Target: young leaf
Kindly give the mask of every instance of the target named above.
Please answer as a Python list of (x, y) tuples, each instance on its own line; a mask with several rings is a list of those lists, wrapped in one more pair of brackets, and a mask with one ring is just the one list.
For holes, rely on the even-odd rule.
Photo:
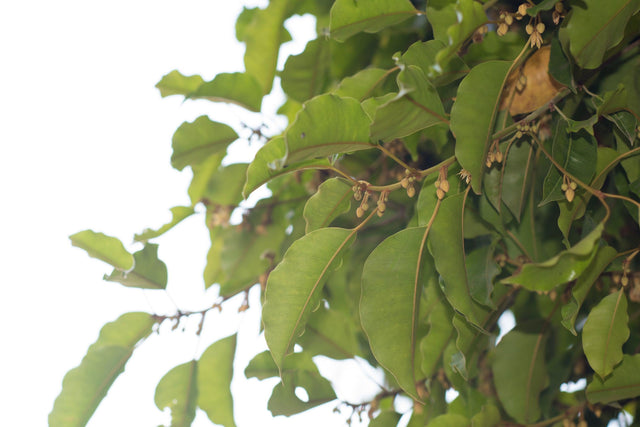
[(441, 100), (435, 88), (426, 78), (421, 69), (413, 65), (409, 65), (399, 73), (397, 80), (400, 90), (396, 97), (379, 107), (376, 112), (374, 120), (371, 126), (371, 139), (376, 141), (380, 140), (385, 142), (404, 137), (434, 125), (447, 122)]
[(539, 399), (540, 393), (548, 384), (544, 355), (547, 336), (538, 330), (543, 326), (536, 324), (538, 331), (529, 330), (519, 326), (505, 335), (495, 349), (492, 367), (494, 382), (499, 398), (507, 413), (520, 423), (528, 424), (537, 421), (541, 414)]
[(309, 42), (303, 52), (298, 55), (289, 56), (280, 75), (282, 90), (291, 98), (300, 102), (303, 102), (323, 92), (329, 76), (329, 68), (331, 63), (330, 46), (329, 40), (325, 38), (318, 38)]
[(204, 81), (200, 75), (186, 76), (182, 75), (179, 71), (174, 70), (162, 77), (162, 79), (154, 86), (160, 91), (160, 95), (163, 97), (174, 95), (182, 95), (186, 97), (204, 83)]
[(202, 163), (208, 156), (222, 152), (224, 152), (229, 144), (239, 137), (232, 128), (224, 124), (212, 121), (207, 116), (200, 116), (192, 123), (186, 122), (181, 125), (176, 131), (173, 136), (172, 143), (173, 153), (171, 159), (171, 163), (174, 168), (181, 170), (188, 165), (196, 165)]
[(177, 206), (170, 209), (172, 216), (172, 220), (158, 229), (156, 230), (146, 228), (142, 233), (134, 235), (134, 240), (140, 242), (144, 242), (162, 235), (171, 229), (183, 220), (195, 213), (194, 207)]
[(415, 385), (418, 378), (415, 377), (416, 365), (420, 363), (415, 357), (418, 344), (417, 330), (419, 321), (420, 302), (422, 289), (425, 283), (435, 287), (435, 272), (431, 258), (425, 249), (426, 227), (403, 230), (387, 238), (374, 249), (365, 262), (362, 275), (362, 293), (360, 307), (361, 323), (370, 343), (372, 352), (380, 364), (392, 373), (402, 388), (414, 399), (420, 400)]
[(99, 259), (111, 265), (115, 268), (122, 271), (128, 271), (134, 266), (134, 258), (124, 247), (121, 241), (116, 238), (108, 236), (102, 233), (97, 233), (91, 230), (85, 230), (74, 234), (69, 237), (73, 246), (79, 247), (87, 252), (89, 256)]
[(471, 184), (475, 193), (480, 195), (481, 187), (488, 147), (494, 127), (494, 123), (498, 110), (502, 88), (511, 64), (507, 62), (497, 61), (488, 61), (473, 68), (460, 84), (455, 102), (451, 111), (451, 129), (456, 138), (455, 155), (462, 168), (471, 173)]
[(577, 335), (575, 328), (575, 322), (580, 308), (590, 289), (605, 269), (613, 260), (618, 253), (610, 246), (604, 246), (599, 248), (593, 260), (576, 281), (575, 284), (571, 289), (571, 297), (567, 303), (561, 308), (562, 319), (562, 323), (573, 335)]
[(352, 186), (345, 180), (338, 178), (331, 178), (322, 183), (319, 187), (317, 192), (310, 198), (305, 205), (303, 215), (306, 222), (306, 227), (305, 232), (308, 233), (317, 229), (329, 226), (334, 219), (346, 212), (351, 208), (351, 200), (353, 196)]
[(344, 252), (351, 244), (356, 234), (354, 230), (335, 228), (323, 228), (307, 234), (293, 243), (286, 252), (282, 261), (269, 275), (263, 310), (263, 320), (267, 344), (277, 365), (281, 370), (285, 355), (291, 352), (297, 338), (303, 332), (310, 313), (314, 310), (320, 300), (322, 288), (329, 273), (340, 265)]
[(285, 165), (305, 160), (330, 156), (335, 154), (373, 148), (375, 146), (369, 142), (369, 132), (370, 120), (357, 100), (350, 98), (343, 98), (330, 94), (325, 94), (317, 97), (305, 103), (302, 110), (285, 134), (285, 141), (287, 150)]
[(231, 103), (255, 112), (259, 112), (261, 107), (262, 99), (262, 89), (255, 77), (249, 74), (235, 72), (237, 73), (218, 73), (212, 81), (203, 83), (195, 90), (186, 96), (190, 99), (204, 99), (215, 102), (222, 102)]
[(507, 284), (517, 284), (534, 291), (548, 291), (561, 284), (566, 283), (579, 277), (582, 273), (590, 264), (597, 252), (597, 244), (600, 239), (605, 225), (601, 223), (579, 242), (572, 247), (541, 263), (528, 263), (523, 265), (520, 271), (511, 276), (504, 279), (500, 282)]
[(62, 390), (56, 400), (52, 411), (49, 415), (49, 427), (78, 427), (85, 426), (115, 380), (123, 370), (138, 343), (151, 334), (155, 319), (147, 313), (127, 313), (103, 327), (96, 342), (90, 346), (80, 365), (67, 373), (63, 379)]
[(192, 361), (176, 366), (163, 376), (156, 388), (154, 400), (157, 407), (161, 410), (169, 407), (171, 414), (171, 427), (189, 427), (195, 418), (198, 395), (197, 380), (198, 362), (195, 360)]
[(108, 276), (104, 275), (104, 280), (118, 282), (125, 286), (146, 289), (165, 289), (167, 284), (167, 268), (164, 262), (158, 259), (157, 253), (158, 251), (158, 244), (147, 243), (143, 249), (133, 254), (135, 262), (133, 270), (125, 272), (116, 269)]
[(577, 64), (582, 68), (591, 69), (598, 68), (602, 63), (608, 51), (622, 41), (626, 25), (631, 16), (640, 10), (640, 0), (612, 0), (605, 2), (598, 0), (583, 0), (582, 6), (573, 7), (570, 14), (563, 23), (559, 35), (566, 51), (570, 51)]
[(599, 403), (606, 404), (635, 397), (640, 396), (640, 353), (633, 355), (624, 355), (620, 364), (615, 368), (610, 376), (603, 380), (595, 374), (586, 389), (586, 395), (589, 402), (593, 404)]
[(465, 259), (463, 232), (463, 213), (466, 193), (458, 193), (458, 194), (446, 197), (442, 202), (434, 221), (428, 238), (429, 250), (435, 262), (436, 269), (440, 275), (444, 294), (453, 308), (464, 316), (469, 322), (482, 329), (488, 313), (488, 309), (477, 302), (473, 299), (471, 286), (468, 279), (468, 274)]
[(362, 31), (373, 33), (377, 32), (389, 26), (397, 24), (409, 18), (418, 14), (418, 11), (414, 8), (409, 0), (363, 0), (359, 2), (355, 2), (352, 0), (337, 0), (333, 5), (331, 9), (330, 33), (333, 38), (339, 41), (344, 41), (348, 38)]
[(622, 346), (629, 338), (630, 332), (628, 325), (627, 300), (623, 290), (604, 297), (590, 312), (582, 332), (584, 353), (590, 365), (599, 376), (604, 379), (610, 374), (623, 357)]
[(233, 408), (233, 400), (230, 388), (233, 372), (233, 363), (235, 354), (237, 334), (235, 334), (218, 341), (209, 346), (201, 356), (198, 362), (197, 379), (197, 386), (198, 392), (197, 405), (206, 412), (208, 417), (213, 423), (227, 427), (235, 427)]

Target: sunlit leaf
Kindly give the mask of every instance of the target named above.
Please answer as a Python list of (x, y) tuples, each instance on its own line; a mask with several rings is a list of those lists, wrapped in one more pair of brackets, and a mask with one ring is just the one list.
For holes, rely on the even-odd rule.
[(396, 427), (401, 418), (401, 414), (391, 410), (383, 410), (369, 423), (369, 427)]
[(627, 299), (622, 289), (603, 298), (590, 312), (582, 332), (583, 349), (590, 365), (599, 376), (604, 379), (610, 374), (623, 357), (622, 346), (629, 338), (630, 332), (628, 325)]
[(352, 186), (345, 180), (338, 178), (331, 178), (322, 183), (319, 187), (317, 192), (306, 202), (303, 214), (306, 222), (306, 232), (308, 233), (317, 229), (329, 226), (333, 220), (350, 209), (353, 196)]
[(540, 263), (530, 263), (524, 264), (520, 270), (515, 274), (500, 281), (506, 284), (518, 284), (530, 290), (539, 291), (548, 291), (561, 284), (566, 283), (579, 277), (582, 273), (590, 264), (597, 252), (597, 244), (605, 227), (601, 223), (578, 243), (572, 247), (545, 261)]
[(259, 83), (254, 76), (246, 73), (218, 73), (213, 80), (209, 82), (205, 82), (192, 92), (187, 95), (187, 98), (194, 99), (205, 99), (215, 102), (222, 102), (235, 104), (254, 112), (260, 111), (262, 100), (262, 89)]
[(419, 379), (415, 377), (416, 365), (421, 362), (415, 358), (419, 343), (417, 334), (422, 288), (426, 282), (435, 287), (435, 273), (432, 260), (426, 250), (426, 227), (403, 230), (385, 239), (369, 256), (363, 267), (360, 313), (363, 328), (368, 337), (372, 351), (379, 363), (392, 373), (402, 388), (415, 399), (420, 400), (414, 383)]
[(419, 13), (408, 0), (361, 0), (358, 2), (351, 0), (337, 0), (333, 5), (331, 9), (331, 14), (330, 33), (333, 38), (339, 41), (343, 41), (357, 33), (363, 31), (373, 33), (377, 32), (389, 26), (397, 24)]
[(455, 149), (456, 157), (461, 166), (471, 174), (471, 182), (474, 192), (480, 193), (488, 147), (494, 127), (494, 123), (498, 110), (500, 95), (510, 66), (509, 62), (488, 61), (473, 68), (460, 84), (455, 102), (451, 111), (451, 129), (456, 138), (456, 145)]
[(167, 268), (164, 262), (158, 259), (158, 244), (147, 243), (143, 249), (133, 254), (135, 262), (133, 270), (129, 271), (123, 271), (116, 269), (108, 276), (104, 276), (104, 280), (118, 282), (125, 286), (146, 289), (165, 289), (167, 284)]
[(319, 38), (309, 42), (304, 51), (300, 55), (289, 56), (286, 62), (283, 70), (280, 74), (282, 88), (286, 95), (295, 100), (303, 102), (323, 92), (327, 83), (329, 75), (329, 68), (331, 61), (329, 40), (325, 38)]
[(369, 130), (370, 120), (357, 100), (350, 98), (343, 98), (330, 94), (326, 94), (317, 97), (305, 103), (295, 121), (285, 134), (286, 152), (286, 164), (317, 158), (330, 156), (334, 154), (373, 148), (369, 140)]
[(181, 171), (186, 165), (196, 165), (201, 163), (206, 160), (208, 156), (222, 152), (224, 152), (229, 144), (239, 137), (232, 128), (224, 124), (212, 121), (207, 116), (200, 116), (193, 123), (185, 122), (177, 129), (173, 136), (172, 143), (173, 153), (171, 159), (172, 166)]
[(539, 403), (540, 392), (548, 385), (548, 378), (545, 365), (545, 349), (547, 337), (541, 330), (542, 324), (534, 324), (529, 330), (519, 326), (505, 335), (495, 349), (492, 367), (494, 382), (499, 398), (508, 414), (520, 423), (532, 423), (539, 419), (541, 414)]
[(120, 240), (116, 238), (108, 236), (102, 233), (97, 233), (91, 230), (85, 230), (74, 234), (69, 237), (73, 246), (79, 247), (87, 252), (89, 256), (99, 259), (111, 265), (115, 268), (122, 271), (130, 270), (134, 264), (134, 258), (124, 247)]
[(208, 417), (213, 423), (227, 427), (235, 427), (232, 397), (230, 387), (233, 374), (233, 364), (236, 346), (236, 334), (218, 341), (209, 346), (201, 356), (198, 362), (197, 379), (198, 398), (197, 405), (206, 412)]
[(297, 341), (303, 348), (305, 352), (314, 355), (321, 355), (340, 360), (352, 358), (361, 353), (358, 340), (358, 336), (359, 326), (343, 313), (337, 310), (320, 307), (316, 311), (312, 312), (303, 334)]
[(596, 375), (593, 376), (592, 380), (588, 385), (586, 391), (587, 398), (592, 404), (599, 403), (607, 404), (613, 402), (640, 396), (640, 354), (634, 355), (624, 355), (621, 363), (615, 368), (610, 376), (603, 381), (603, 380)]
[(572, 7), (570, 15), (566, 18), (560, 30), (559, 36), (565, 47), (571, 54), (576, 62), (581, 68), (592, 69), (599, 67), (602, 63), (608, 51), (622, 41), (626, 25), (630, 17), (640, 9), (640, 0), (612, 0), (605, 2), (598, 0), (583, 0), (580, 6)]
[(298, 336), (303, 332), (311, 311), (315, 309), (320, 300), (322, 288), (329, 273), (339, 266), (344, 252), (351, 244), (355, 235), (355, 231), (338, 228), (323, 228), (307, 234), (293, 243), (286, 252), (282, 261), (269, 275), (263, 311), (263, 319), (267, 344), (277, 365), (281, 368), (285, 355), (291, 352)]
[(380, 106), (376, 111), (374, 120), (371, 126), (371, 138), (376, 141), (380, 140), (386, 142), (398, 138), (404, 137), (434, 125), (447, 122), (441, 100), (435, 88), (426, 78), (421, 69), (415, 66), (410, 65), (398, 74), (397, 80), (400, 91), (395, 98)]
[(376, 88), (384, 82), (385, 78), (391, 75), (391, 71), (378, 68), (368, 68), (359, 72), (352, 76), (344, 78), (333, 92), (335, 94), (341, 97), (351, 97), (361, 101), (373, 95)]
[(173, 228), (183, 220), (195, 213), (195, 210), (191, 207), (177, 206), (170, 209), (172, 216), (171, 221), (165, 224), (156, 230), (147, 228), (142, 233), (134, 235), (134, 240), (137, 241), (144, 242), (162, 235)]
[[(197, 195), (194, 191), (190, 191), (190, 195), (193, 201), (197, 200), (204, 201), (206, 205), (237, 206), (243, 199), (242, 192), (247, 172), (248, 164), (244, 163), (234, 163), (220, 167), (208, 174), (208, 179), (205, 186), (200, 187)], [(191, 186), (189, 190), (193, 190)], [(199, 172), (198, 170), (194, 175)]]
[(62, 390), (56, 400), (52, 411), (49, 415), (49, 427), (78, 427), (85, 426), (115, 380), (123, 371), (137, 344), (151, 334), (155, 319), (147, 313), (127, 313), (103, 327), (96, 342), (90, 346), (85, 356), (79, 366), (69, 371), (63, 379)]
[(162, 77), (162, 79), (155, 85), (159, 90), (162, 97), (174, 95), (180, 95), (187, 96), (194, 91), (204, 83), (204, 81), (201, 76), (197, 75), (189, 76), (182, 75), (178, 70), (174, 70)]
[(186, 427), (191, 426), (196, 414), (196, 408), (198, 396), (197, 380), (198, 362), (194, 360), (175, 367), (162, 377), (156, 388), (154, 400), (157, 407), (162, 410), (169, 408), (171, 415), (171, 427)]

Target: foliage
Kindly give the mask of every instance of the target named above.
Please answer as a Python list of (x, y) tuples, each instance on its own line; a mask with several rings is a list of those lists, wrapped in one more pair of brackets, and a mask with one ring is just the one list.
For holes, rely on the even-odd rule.
[[(162, 94), (237, 104), (252, 114), (261, 114), (262, 97), (270, 92), (277, 75), (286, 97), (280, 110), (290, 125), (266, 137), (262, 128), (252, 133), (265, 143), (250, 164), (221, 164), (229, 145), (238, 139), (238, 130), (204, 116), (180, 126), (174, 135), (172, 165), (179, 170), (189, 166), (195, 175), (189, 193), (193, 206), (172, 208), (172, 222), (135, 236), (145, 247), (131, 255), (117, 239), (87, 230), (71, 236), (72, 243), (115, 268), (106, 279), (131, 287), (165, 289), (168, 276), (153, 241), (204, 207), (211, 245), (204, 274), (205, 287), (216, 286), (220, 297), (215, 306), (198, 313), (204, 317), (233, 297), (258, 285), (263, 294), (261, 311), (268, 352), (257, 354), (243, 373), (247, 377), (281, 377), (267, 406), (274, 415), (291, 415), (339, 398), (314, 365), (313, 356), (322, 355), (340, 360), (358, 357), (385, 371), (386, 385), (374, 399), (352, 407), (357, 412), (367, 412), (375, 426), (414, 425), (605, 425), (624, 410), (637, 417), (640, 382), (637, 353), (640, 343), (640, 274), (636, 257), (640, 240), (640, 128), (640, 0), (544, 0), (533, 2), (454, 0), (413, 1), (405, 0), (271, 0), (265, 9), (245, 9), (237, 21), (237, 38), (246, 43), (245, 72), (221, 74), (209, 82), (172, 71), (157, 84)], [(50, 426), (84, 426), (138, 344), (162, 321), (177, 321), (196, 313), (180, 312), (172, 317), (132, 313), (106, 325), (80, 365), (68, 373), (50, 416)], [(200, 358), (175, 367), (159, 382), (155, 398), (158, 408), (170, 407), (173, 426), (189, 426), (198, 407), (215, 423), (233, 427), (232, 375), (236, 341), (235, 335), (214, 343)], [(288, 58), (283, 70), (276, 70), (279, 46), (290, 38), (282, 25), (291, 15), (312, 14), (318, 19), (317, 36), (301, 54)], [(265, 183), (271, 194), (250, 208), (238, 208), (239, 202)], [(413, 410), (401, 415), (393, 401), (401, 395), (414, 399)], [(509, 310), (516, 326), (504, 335), (497, 322)], [(233, 209), (244, 209), (241, 223), (229, 223)], [(310, 399), (302, 402), (293, 391), (304, 387)], [(457, 390), (455, 401), (445, 400), (446, 391)], [(567, 388), (562, 384), (582, 382), (588, 386)]]

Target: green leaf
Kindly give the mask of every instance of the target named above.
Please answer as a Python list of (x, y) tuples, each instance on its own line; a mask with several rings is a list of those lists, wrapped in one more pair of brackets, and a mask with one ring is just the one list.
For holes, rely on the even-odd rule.
[(174, 168), (181, 170), (188, 165), (197, 165), (202, 163), (210, 156), (219, 153), (224, 152), (229, 144), (239, 137), (232, 128), (224, 124), (212, 121), (207, 116), (200, 116), (193, 123), (185, 122), (176, 130), (173, 136), (172, 143), (173, 153), (171, 159), (171, 163)]
[(444, 414), (436, 417), (431, 420), (427, 425), (427, 427), (470, 427), (471, 425), (470, 420), (466, 417), (462, 415), (456, 414)]
[(167, 284), (167, 268), (164, 262), (158, 259), (157, 253), (158, 251), (158, 244), (147, 243), (143, 249), (133, 254), (135, 262), (133, 270), (125, 272), (116, 269), (108, 276), (104, 275), (104, 280), (118, 282), (125, 286), (130, 287), (148, 289), (165, 289)]
[(374, 249), (365, 262), (362, 275), (362, 293), (360, 305), (361, 322), (370, 344), (372, 352), (379, 363), (393, 374), (399, 385), (414, 399), (420, 400), (415, 384), (418, 379), (415, 375), (416, 370), (420, 363), (416, 358), (417, 347), (419, 343), (417, 333), (422, 289), (425, 283), (435, 286), (435, 273), (432, 261), (425, 249), (426, 227), (403, 230), (387, 238)]
[(302, 54), (289, 56), (280, 75), (282, 88), (286, 95), (295, 100), (303, 102), (323, 92), (328, 81), (331, 61), (330, 46), (329, 40), (325, 38), (318, 38), (309, 42)]
[[(425, 42), (414, 42), (401, 57), (400, 62), (406, 66), (413, 65), (419, 67), (423, 72), (435, 86), (442, 86), (464, 77), (470, 71), (467, 66), (456, 54), (450, 59), (444, 67), (436, 73), (433, 67), (437, 53), (446, 46), (441, 40), (430, 40)], [(427, 9), (432, 6), (433, 2), (429, 2)], [(455, 9), (454, 11), (454, 20), (455, 18)]]
[(248, 164), (244, 163), (235, 163), (220, 167), (216, 170), (208, 175), (208, 179), (205, 187), (199, 188), (198, 195), (191, 191), (190, 195), (193, 202), (198, 201), (204, 201), (208, 205), (237, 206), (243, 199), (242, 192), (247, 172)]
[(259, 112), (261, 108), (262, 98), (262, 89), (259, 83), (253, 75), (245, 73), (223, 73), (217, 74), (213, 80), (202, 84), (196, 89), (187, 95), (186, 98), (193, 99), (204, 99), (215, 102), (222, 102), (235, 104), (254, 112)]
[(542, 0), (541, 2), (527, 9), (527, 14), (530, 16), (534, 17), (541, 12), (551, 10), (559, 0)]
[(96, 342), (90, 346), (85, 356), (79, 366), (69, 371), (63, 379), (62, 390), (55, 401), (53, 409), (48, 418), (50, 427), (78, 427), (85, 426), (115, 380), (124, 369), (125, 364), (131, 356), (138, 343), (151, 334), (155, 319), (147, 313), (127, 313), (103, 327)]
[(329, 226), (333, 220), (342, 214), (349, 211), (351, 207), (351, 200), (353, 196), (352, 186), (344, 179), (336, 178), (330, 178), (325, 181), (318, 187), (318, 191), (310, 198), (305, 205), (303, 215), (306, 222), (306, 227), (305, 232), (308, 233), (317, 229)]
[[(567, 134), (565, 130), (567, 127), (565, 121), (559, 121), (555, 128), (552, 150), (552, 157), (568, 172), (583, 182), (590, 182), (596, 170), (597, 154), (597, 143), (594, 137), (583, 131), (576, 133)], [(563, 176), (552, 163), (545, 178), (543, 188), (543, 200), (540, 205), (553, 201), (561, 200), (565, 199), (565, 195), (561, 188), (563, 181)]]
[(561, 309), (562, 319), (562, 323), (573, 335), (577, 335), (575, 328), (575, 323), (579, 310), (589, 291), (604, 270), (613, 260), (618, 253), (610, 246), (604, 246), (599, 248), (592, 262), (576, 280), (575, 284), (571, 289), (571, 297)]
[(506, 412), (517, 421), (524, 424), (532, 423), (539, 419), (541, 414), (539, 403), (539, 397), (542, 390), (547, 386), (549, 379), (546, 371), (544, 355), (547, 338), (541, 331), (543, 325), (535, 324), (536, 328), (526, 329), (522, 326), (518, 326), (505, 335), (495, 349), (492, 367), (494, 382), (498, 396)]
[(530, 195), (531, 188), (529, 184), (534, 168), (534, 154), (533, 146), (523, 141), (518, 141), (510, 145), (508, 150), (505, 154), (506, 158), (503, 166), (501, 180), (501, 186), (502, 200), (507, 207), (519, 222), (521, 218), (522, 210)]
[(91, 230), (85, 230), (74, 234), (69, 237), (73, 246), (79, 247), (87, 252), (89, 256), (99, 259), (111, 265), (118, 270), (127, 271), (131, 269), (134, 265), (134, 257), (124, 247), (120, 240), (116, 238), (108, 236), (102, 233), (97, 233)]
[(541, 263), (530, 263), (524, 264), (520, 270), (515, 274), (502, 280), (501, 283), (510, 284), (517, 284), (534, 291), (549, 291), (561, 284), (566, 283), (579, 277), (590, 264), (597, 252), (597, 246), (605, 225), (601, 223), (579, 242), (572, 247)]
[(174, 70), (162, 77), (162, 79), (154, 86), (159, 89), (162, 97), (165, 97), (173, 95), (182, 95), (186, 97), (193, 92), (205, 82), (200, 75), (186, 76), (182, 75), (179, 71)]
[(329, 273), (340, 265), (344, 251), (350, 246), (356, 231), (337, 228), (324, 228), (312, 232), (295, 241), (286, 252), (282, 261), (269, 275), (263, 310), (263, 319), (267, 344), (277, 365), (282, 369), (284, 357), (292, 350), (296, 340), (303, 332), (311, 311), (315, 309), (320, 300), (322, 289)]
[(286, 153), (286, 147), (284, 137), (280, 136), (273, 138), (260, 148), (251, 164), (247, 168), (247, 176), (242, 193), (245, 198), (258, 188), (272, 179), (296, 171), (310, 169), (326, 169), (330, 164), (327, 159), (315, 159), (294, 163), (286, 166), (282, 166)]
[(233, 408), (233, 400), (230, 388), (233, 372), (233, 363), (235, 354), (237, 335), (235, 334), (218, 341), (209, 346), (201, 356), (198, 362), (197, 379), (197, 385), (198, 393), (197, 404), (207, 415), (213, 423), (227, 427), (235, 427)]
[(305, 352), (314, 355), (322, 355), (338, 360), (349, 359), (361, 354), (358, 338), (359, 325), (356, 325), (354, 321), (345, 314), (337, 310), (328, 309), (321, 306), (316, 311), (312, 312), (303, 334), (297, 341), (303, 348)]
[(201, 163), (195, 165), (191, 165), (193, 176), (188, 189), (188, 193), (193, 207), (194, 206), (202, 201), (208, 189), (209, 182), (212, 176), (218, 173), (222, 161), (226, 154), (226, 150), (210, 156)]
[(380, 412), (375, 418), (370, 421), (369, 427), (396, 427), (402, 415), (392, 410), (385, 410)]
[(440, 206), (429, 234), (428, 243), (429, 250), (435, 262), (436, 269), (440, 275), (444, 294), (453, 308), (464, 316), (470, 323), (482, 329), (488, 314), (488, 309), (477, 302), (473, 299), (471, 286), (466, 265), (463, 234), (463, 214), (466, 196), (467, 192), (445, 197)]
[(458, 23), (456, 0), (432, 0), (428, 2), (426, 9), (426, 15), (433, 32), (433, 38), (443, 45), (437, 50), (442, 50), (450, 40), (447, 31), (450, 27)]
[(593, 404), (598, 403), (606, 404), (618, 401), (636, 397), (640, 395), (640, 354), (634, 355), (624, 355), (621, 363), (615, 368), (610, 376), (604, 380), (600, 379), (598, 376), (594, 376), (592, 380), (588, 385), (586, 391), (586, 395), (589, 402)]
[(336, 0), (331, 9), (330, 16), (330, 36), (339, 41), (344, 41), (355, 34), (363, 31), (371, 33), (378, 32), (389, 26), (397, 24), (411, 17), (415, 16), (419, 13), (408, 0)]
[(376, 111), (374, 120), (371, 126), (371, 138), (376, 141), (381, 140), (385, 142), (410, 135), (418, 131), (438, 124), (447, 122), (441, 100), (435, 88), (426, 78), (421, 69), (416, 66), (410, 65), (399, 73), (397, 80), (400, 90), (395, 98), (380, 106)]
[(344, 78), (333, 92), (336, 95), (342, 97), (350, 97), (362, 101), (372, 96), (373, 96), (374, 90), (393, 72), (390, 70), (386, 70), (378, 68), (369, 68), (362, 70), (352, 76)]
[(627, 300), (623, 290), (621, 290), (603, 298), (591, 311), (583, 328), (582, 337), (584, 353), (590, 365), (599, 376), (604, 379), (610, 374), (623, 357), (622, 346), (629, 338), (630, 332), (628, 325)]
[(198, 362), (194, 360), (177, 366), (166, 373), (157, 385), (154, 400), (156, 405), (161, 411), (169, 407), (171, 414), (171, 427), (189, 427), (195, 418), (198, 395), (197, 380)]
[(471, 296), (476, 301), (488, 307), (493, 307), (494, 305), (491, 299), (495, 277), (502, 271), (495, 259), (495, 252), (498, 241), (494, 239), (493, 243), (489, 245), (480, 247), (470, 252), (466, 257), (466, 263)]
[(173, 228), (183, 220), (195, 213), (193, 207), (177, 206), (170, 209), (172, 216), (171, 221), (165, 224), (156, 230), (147, 228), (140, 233), (134, 236), (134, 240), (140, 242), (144, 242), (162, 235)]
[(421, 369), (424, 376), (428, 378), (435, 374), (437, 368), (447, 344), (453, 336), (454, 329), (452, 324), (453, 312), (438, 286), (426, 286), (426, 305), (425, 310), (428, 314), (428, 320), (429, 328), (428, 333), (424, 336), (420, 342), (420, 351), (422, 355)]
[(488, 147), (494, 129), (494, 125), (500, 102), (500, 97), (504, 83), (511, 64), (507, 62), (497, 61), (488, 61), (473, 68), (460, 84), (455, 102), (451, 111), (451, 129), (456, 138), (455, 154), (460, 165), (471, 174), (471, 184), (475, 193), (480, 194), (481, 187)]
[(343, 98), (330, 94), (324, 94), (306, 102), (294, 122), (285, 134), (285, 140), (287, 151), (285, 164), (289, 164), (310, 159), (330, 156), (335, 154), (373, 148), (369, 140), (369, 132), (370, 120), (357, 100), (350, 98)]
[(487, 16), (483, 8), (482, 4), (473, 0), (458, 0), (456, 7), (456, 13), (457, 23), (450, 26), (447, 30), (448, 39), (443, 41), (447, 42), (448, 46), (443, 49), (437, 54), (434, 69), (437, 71), (445, 69), (448, 63), (458, 52), (466, 40), (470, 38), (477, 29), (488, 22)]
[(569, 51), (580, 68), (592, 69), (598, 68), (602, 63), (609, 50), (613, 48), (622, 41), (626, 25), (631, 16), (640, 9), (640, 0), (612, 0), (605, 2), (598, 0), (583, 0), (580, 5), (575, 5), (561, 26), (559, 37), (565, 47), (565, 51)]
[(474, 415), (471, 419), (471, 423), (472, 427), (495, 427), (499, 425), (501, 418), (500, 411), (496, 406), (489, 404), (483, 406), (481, 412)]
[(224, 230), (222, 226), (216, 226), (209, 229), (210, 240), (211, 244), (207, 254), (205, 267), (203, 273), (203, 278), (206, 290), (214, 284), (223, 280), (221, 257), (224, 246)]

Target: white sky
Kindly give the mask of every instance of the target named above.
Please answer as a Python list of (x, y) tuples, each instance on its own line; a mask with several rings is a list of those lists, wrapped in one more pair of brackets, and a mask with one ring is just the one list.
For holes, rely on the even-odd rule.
[[(88, 228), (121, 238), (132, 252), (140, 248), (130, 244), (133, 234), (147, 227), (157, 227), (170, 219), (169, 207), (190, 204), (186, 192), (191, 173), (174, 171), (169, 164), (172, 134), (182, 122), (204, 114), (238, 128), (239, 110), (203, 101), (182, 103), (180, 97), (161, 98), (154, 86), (163, 75), (176, 68), (186, 75), (198, 73), (208, 80), (220, 72), (242, 71), (243, 46), (234, 40), (234, 23), (242, 5), (264, 5), (264, 1), (235, 2), (218, 0), (58, 1), (34, 1), (0, 3), (0, 134), (0, 266), (3, 270), (0, 321), (3, 340), (0, 370), (0, 405), (4, 425), (44, 426), (65, 373), (78, 364), (102, 325), (129, 311), (173, 312), (173, 305), (163, 292), (134, 290), (101, 280), (110, 268), (69, 244), (68, 235)], [(344, 416), (332, 414), (333, 404), (326, 405), (301, 418), (271, 418), (265, 407), (275, 381), (244, 380), (243, 368), (262, 343), (258, 338), (258, 312), (241, 316), (210, 316), (200, 346), (192, 333), (166, 332), (150, 338), (139, 348), (88, 425), (93, 426), (155, 426), (168, 420), (153, 404), (155, 385), (168, 370), (202, 352), (205, 345), (242, 327), (238, 349), (239, 361), (235, 376), (236, 419), (239, 426), (344, 425)], [(204, 293), (201, 276), (209, 241), (200, 217), (191, 218), (160, 241), (160, 257), (169, 266), (169, 293), (181, 309), (203, 309), (215, 300), (215, 292)], [(357, 393), (371, 385), (354, 366), (330, 373), (336, 378), (361, 377), (336, 384), (339, 395), (354, 402), (363, 398)], [(296, 31), (303, 42), (287, 46), (288, 53), (299, 53), (314, 31), (312, 21), (301, 20)], [(193, 426), (212, 425), (200, 411)], [(239, 303), (235, 301), (227, 309), (232, 315)]]

